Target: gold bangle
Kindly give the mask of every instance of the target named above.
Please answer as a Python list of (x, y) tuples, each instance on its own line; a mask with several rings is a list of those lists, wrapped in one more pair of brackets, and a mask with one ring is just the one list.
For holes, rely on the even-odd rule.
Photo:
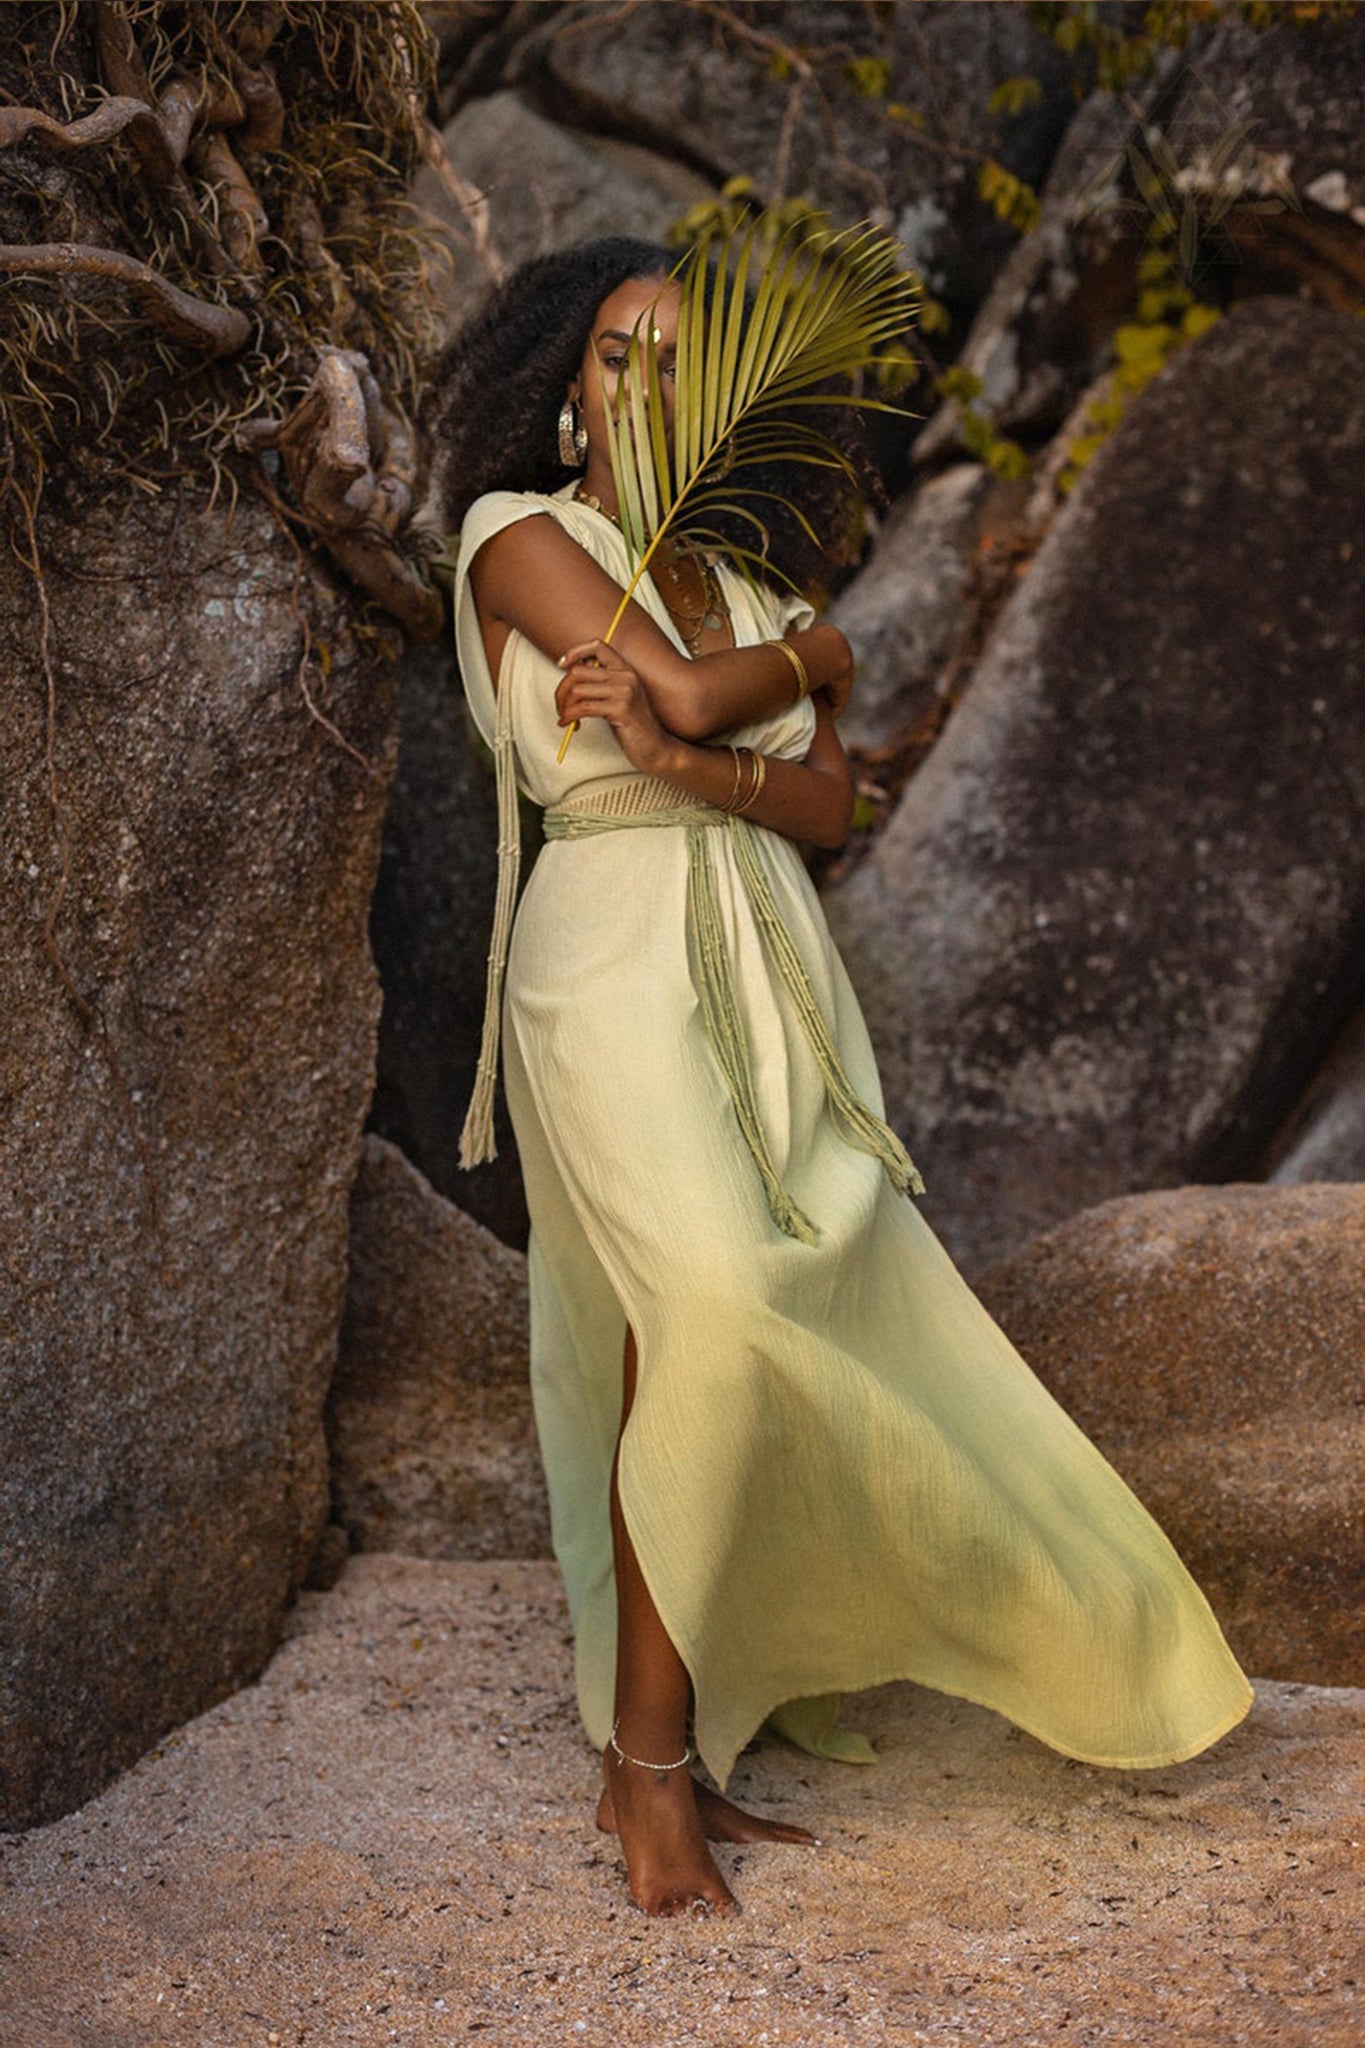
[(755, 784), (742, 808), (749, 809), (762, 793), (765, 784), (767, 768), (767, 757), (759, 751), (755, 756)]
[(779, 649), (786, 657), (791, 664), (797, 677), (797, 694), (794, 703), (800, 703), (810, 692), (811, 686), (808, 672), (802, 659), (798, 653), (784, 638), (772, 638), (763, 643)]
[(750, 754), (753, 765), (753, 777), (747, 794), (735, 808), (736, 815), (746, 812), (754, 803), (762, 791), (766, 777), (767, 760), (765, 755), (747, 748), (743, 750)]
[(720, 807), (729, 813), (733, 811), (739, 794), (743, 767), (740, 748), (730, 744), (729, 749), (734, 759), (734, 782), (728, 800)]

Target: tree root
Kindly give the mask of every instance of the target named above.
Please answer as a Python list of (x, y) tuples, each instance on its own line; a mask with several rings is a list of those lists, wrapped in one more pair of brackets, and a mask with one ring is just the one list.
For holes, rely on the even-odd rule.
[(41, 140), (65, 151), (82, 149), (106, 143), (128, 130), (134, 130), (139, 144), (155, 153), (158, 171), (165, 176), (177, 168), (184, 149), (176, 154), (156, 113), (143, 99), (117, 95), (106, 100), (91, 113), (65, 125), (39, 109), (20, 106), (0, 107), (0, 147), (11, 147), (31, 139)]
[(350, 576), (403, 625), (410, 637), (422, 644), (438, 637), (445, 619), (442, 598), (395, 545), (395, 537), (411, 513), (416, 467), (412, 430), (401, 414), (386, 404), (364, 354), (330, 347), (321, 350), (317, 372), (303, 400), (285, 420), (249, 420), (237, 433), (238, 446), (250, 453), (278, 449), (308, 530)]
[[(157, 268), (121, 251), (79, 241), (0, 246), (0, 274), (101, 279), (129, 288), (156, 327), (216, 359), (246, 349), (255, 329), (296, 357), (293, 337), (279, 335), (255, 280), (266, 269), (258, 245), (271, 223), (239, 155), (279, 147), (285, 109), (267, 52), (277, 27), (270, 10), (238, 10), (224, 47), (228, 76), (173, 77), (154, 92), (122, 0), (103, 0), (95, 12), (100, 64), (111, 97), (91, 113), (66, 124), (35, 107), (0, 107), (0, 148), (37, 142), (68, 153), (126, 138), (156, 199), (174, 214), (217, 278), (229, 277), (253, 311), (197, 298), (173, 284)], [(386, 403), (366, 356), (337, 347), (323, 347), (308, 391), (288, 418), (252, 420), (237, 432), (237, 446), (247, 454), (278, 448), (302, 514), (289, 514), (418, 642), (437, 638), (445, 616), (442, 599), (395, 542), (412, 513), (417, 468), (412, 430), (400, 411)], [(347, 280), (327, 248), (318, 208), (306, 191), (298, 193), (287, 225), (296, 235), (305, 267), (324, 274), (339, 318), (355, 310)], [(186, 162), (215, 188), (217, 229), (204, 215), (185, 171)], [(482, 254), (495, 265), (484, 225)], [(438, 140), (427, 137), (427, 153), (441, 155)]]
[(152, 321), (176, 338), (205, 348), (212, 358), (235, 353), (246, 345), (252, 330), (252, 323), (242, 311), (196, 298), (173, 285), (151, 266), (113, 249), (78, 242), (24, 245), (0, 245), (0, 273), (40, 276), (88, 276), (113, 281), (131, 289)]

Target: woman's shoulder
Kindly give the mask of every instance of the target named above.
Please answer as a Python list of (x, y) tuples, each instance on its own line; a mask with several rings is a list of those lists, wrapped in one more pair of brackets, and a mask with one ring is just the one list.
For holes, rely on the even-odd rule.
[(471, 504), (460, 527), (459, 551), (466, 563), (483, 543), (507, 527), (535, 515), (548, 514), (561, 525), (574, 523), (573, 515), (577, 508), (569, 495), (573, 489), (572, 483), (559, 492), (523, 491), (500, 489), (484, 493)]
[(483, 494), (473, 501), (466, 512), (460, 527), (461, 539), (474, 532), (486, 533), (522, 518), (549, 510), (551, 501), (549, 495), (541, 492), (498, 489)]

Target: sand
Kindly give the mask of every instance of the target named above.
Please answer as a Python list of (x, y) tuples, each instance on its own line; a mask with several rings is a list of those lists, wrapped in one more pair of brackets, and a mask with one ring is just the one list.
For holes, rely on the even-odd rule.
[(732, 1922), (651, 1922), (630, 1903), (614, 1844), (591, 1825), (597, 1766), (572, 1707), (567, 1621), (555, 1567), (363, 1556), (329, 1593), (306, 1595), (265, 1677), (183, 1728), (79, 1813), (0, 1846), (0, 2043), (9, 2048), (426, 2048), (433, 2043), (673, 2044), (1114, 2043), (1145, 2048), (1270, 2042), (1356, 2048), (1365, 2035), (1360, 1995), (1365, 1691), (1265, 1683), (1249, 1721), (1202, 1759), (1160, 1772), (1108, 1772), (1064, 1760), (985, 1711), (905, 1685), (860, 1696), (844, 1712), (883, 1752), (872, 1769), (817, 1762), (775, 1743), (742, 1758), (731, 1792), (820, 1832), (823, 1847), (718, 1851), (744, 1912)]

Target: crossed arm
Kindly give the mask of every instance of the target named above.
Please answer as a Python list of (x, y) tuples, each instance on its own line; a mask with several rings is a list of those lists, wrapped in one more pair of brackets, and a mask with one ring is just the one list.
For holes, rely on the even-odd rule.
[[(794, 687), (792, 666), (778, 648), (761, 646), (718, 651), (689, 659), (633, 600), (608, 647), (603, 641), (622, 594), (618, 585), (549, 515), (534, 515), (505, 528), (486, 542), (476, 555), (470, 577), (491, 671), (496, 678), (508, 635), (514, 628), (562, 664), (565, 672), (555, 694), (561, 726), (586, 717), (606, 718), (631, 764), (721, 806), (731, 800), (735, 764), (728, 747), (704, 744), (713, 737), (789, 705)], [(833, 720), (846, 698), (852, 673), (847, 643), (835, 627), (819, 625), (787, 635), (810, 675), (817, 719), (816, 735), (803, 762), (769, 759), (764, 788), (745, 816), (794, 840), (837, 847), (847, 835), (852, 812), (852, 777)]]

